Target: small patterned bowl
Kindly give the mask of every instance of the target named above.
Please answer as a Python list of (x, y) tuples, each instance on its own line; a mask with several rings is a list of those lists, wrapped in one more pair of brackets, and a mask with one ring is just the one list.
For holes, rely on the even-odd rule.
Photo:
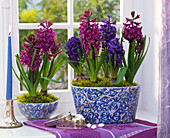
[(86, 123), (100, 123), (113, 124), (126, 123), (130, 123), (134, 121), (135, 119), (139, 96), (140, 86), (138, 85), (139, 86), (123, 87), (84, 87), (72, 86), (72, 89), (73, 97), (76, 109), (78, 114), (82, 114), (85, 119)]
[(45, 119), (49, 118), (52, 114), (57, 108), (58, 102), (58, 100), (50, 103), (24, 103), (18, 102), (18, 106), (22, 114), (29, 120), (36, 120)]

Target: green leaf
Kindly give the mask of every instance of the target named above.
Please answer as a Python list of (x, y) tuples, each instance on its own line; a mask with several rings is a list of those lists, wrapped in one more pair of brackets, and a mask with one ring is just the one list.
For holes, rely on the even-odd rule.
[(90, 1), (94, 6), (98, 6), (96, 5), (98, 4), (96, 0), (90, 0)]
[[(116, 66), (116, 62), (117, 56), (115, 52), (114, 57), (114, 69)], [(109, 56), (110, 56), (110, 55), (109, 54)]]
[(90, 58), (88, 58), (89, 60), (90, 70), (93, 75), (95, 71), (94, 64), (94, 60)]
[(83, 64), (83, 65), (88, 73), (89, 75), (90, 76), (91, 76), (91, 72), (86, 65)]
[(113, 71), (113, 67), (111, 59), (111, 55), (109, 55), (109, 59), (108, 63), (110, 67), (111, 73)]
[(36, 49), (35, 49), (31, 63), (31, 66), (33, 66), (33, 64), (35, 57), (36, 53)]
[(97, 4), (100, 5), (104, 2), (106, 1), (104, 0), (103, 0)]
[(36, 91), (39, 83), (40, 83), (40, 78), (41, 74), (40, 71), (37, 75), (36, 81), (35, 82), (33, 88), (32, 94), (35, 95), (36, 95)]
[(115, 83), (117, 85), (121, 82), (126, 73), (127, 69), (126, 67), (122, 67), (119, 72), (119, 74)]
[(130, 65), (131, 65), (130, 69), (132, 69), (134, 67), (135, 63), (134, 57), (135, 51), (136, 40), (135, 39), (132, 43), (131, 53), (130, 51), (131, 55), (130, 53), (131, 63)]
[(150, 42), (150, 37), (149, 40), (147, 48), (143, 56), (142, 54), (141, 56), (136, 64), (134, 68), (131, 72), (132, 72), (127, 81), (130, 83), (132, 83), (135, 76), (137, 72), (145, 57), (148, 51)]
[(70, 61), (65, 54), (61, 54), (63, 59), (76, 71), (79, 75), (80, 72), (76, 66), (75, 67), (74, 62), (70, 62)]
[(80, 50), (78, 49), (77, 48), (78, 52), (79, 61), (81, 61), (82, 56)]
[(61, 54), (63, 59), (67, 62), (70, 63), (70, 61), (66, 55), (65, 54)]
[(97, 75), (100, 69), (100, 68), (102, 65), (105, 59), (106, 54), (107, 50), (106, 47), (105, 49), (101, 55), (100, 61), (98, 63), (96, 67), (95, 74)]
[[(146, 34), (145, 37), (143, 37), (143, 42), (145, 43), (143, 44), (143, 48), (141, 52), (141, 55), (143, 55), (144, 52), (145, 50), (145, 46), (146, 46)], [(150, 38), (149, 38), (150, 39)], [(149, 40), (150, 41), (150, 40)], [(150, 43), (150, 42), (149, 42)]]
[(127, 66), (127, 65), (125, 57), (125, 53), (124, 51), (123, 58), (123, 63), (126, 68)]
[(47, 77), (49, 72), (50, 61), (46, 60), (45, 69), (44, 67), (43, 76), (46, 77)]
[(20, 82), (25, 88), (29, 93), (30, 91), (26, 85), (25, 84), (20, 78), (17, 74), (13, 67), (12, 68), (12, 69), (17, 78)]
[(40, 70), (35, 70), (34, 73), (34, 80), (36, 80), (41, 70), (39, 71)]
[(18, 68), (20, 72), (20, 74), (23, 79), (27, 85), (27, 86), (30, 92), (31, 90), (32, 92), (32, 85), (30, 81), (25, 72), (21, 63), (18, 55), (16, 55), (16, 61)]
[(52, 78), (57, 72), (60, 68), (64, 62), (64, 60), (62, 58), (60, 62), (54, 62), (52, 70), (50, 75), (49, 78)]
[(55, 63), (56, 61), (58, 63), (61, 59), (65, 60), (62, 58), (61, 52), (60, 55), (59, 53), (55, 59)]
[(43, 79), (47, 79), (45, 80), (51, 81), (55, 83), (62, 83), (62, 81), (59, 81), (51, 79), (47, 77), (40, 77)]
[(150, 37), (149, 40), (147, 48), (144, 54), (139, 60), (136, 65), (133, 73), (133, 75), (134, 77), (137, 72), (145, 57), (148, 51), (150, 42)]

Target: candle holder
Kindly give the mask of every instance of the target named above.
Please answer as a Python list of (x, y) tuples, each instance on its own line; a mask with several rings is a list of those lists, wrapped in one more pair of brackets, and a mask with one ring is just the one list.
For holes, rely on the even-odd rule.
[(5, 108), (5, 112), (4, 117), (2, 121), (0, 121), (0, 128), (13, 128), (22, 127), (22, 123), (18, 122), (15, 118), (13, 110), (13, 100), (6, 100)]

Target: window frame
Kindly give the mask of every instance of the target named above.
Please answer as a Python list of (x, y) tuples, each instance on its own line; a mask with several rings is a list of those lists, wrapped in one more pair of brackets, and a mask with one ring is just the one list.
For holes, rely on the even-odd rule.
[[(134, 10), (141, 15), (141, 21), (144, 26), (144, 33), (148, 36), (152, 36), (151, 43), (148, 53), (146, 57), (148, 61), (145, 62), (139, 72), (141, 72), (135, 78), (139, 84), (142, 84), (142, 92), (140, 96), (138, 111), (146, 111), (147, 113), (151, 113), (157, 117), (158, 95), (159, 91), (158, 87), (159, 83), (159, 57), (158, 59), (159, 46), (158, 41), (160, 40), (158, 36), (161, 24), (161, 2), (152, 0), (148, 2), (149, 1), (133, 0), (120, 0), (121, 4), (120, 10), (121, 9), (120, 13), (123, 18), (120, 18), (120, 24), (118, 24), (118, 27), (121, 28), (121, 24), (126, 17), (130, 17), (130, 11)], [(9, 23), (12, 27), (12, 34), (13, 62), (13, 66), (16, 70), (18, 74), (18, 70), (15, 61), (15, 56), (20, 50), (16, 49), (19, 45), (19, 40), (17, 40), (19, 35), (18, 28), (22, 29), (23, 26), (18, 26), (18, 11), (17, 9), (18, 5), (17, 0), (2, 0), (0, 3), (1, 10), (0, 13), (2, 15), (0, 19), (1, 34), (0, 35), (0, 65), (1, 63), (0, 70), (0, 74), (1, 78), (0, 83), (1, 90), (0, 95), (0, 104), (4, 107), (6, 91), (7, 57), (7, 48), (8, 40), (7, 40), (9, 32)], [(72, 97), (70, 90), (65, 91), (65, 90), (60, 93), (54, 93), (60, 95), (61, 99), (61, 103), (59, 107), (65, 102), (65, 105), (61, 106), (61, 110), (65, 109), (65, 107), (70, 110), (70, 106), (66, 107), (71, 104), (71, 100), (67, 100)], [(19, 82), (13, 72), (13, 99), (15, 99), (14, 95), (20, 94), (19, 89)], [(15, 112), (17, 115), (21, 115), (17, 107)], [(152, 72), (147, 72), (150, 67), (154, 68)], [(67, 91), (69, 93), (63, 93)], [(58, 112), (60, 112), (60, 108), (59, 110)]]
[[(19, 23), (19, 15), (18, 4), (18, 0), (13, 0), (12, 3), (12, 26), (13, 24), (12, 31), (13, 49), (13, 59), (15, 59), (15, 56), (18, 52), (19, 54), (19, 30), (26, 30), (35, 29), (39, 29), (38, 25), (40, 24), (38, 23)], [(74, 30), (72, 29), (76, 29), (79, 28), (79, 24), (78, 22), (74, 22), (74, 0), (67, 0), (67, 22), (63, 23), (54, 23), (52, 27), (54, 29), (67, 29), (67, 34), (68, 38), (67, 39), (73, 36), (74, 34)], [(124, 17), (128, 15), (125, 14), (129, 13), (133, 6), (133, 0), (125, 0), (127, 1), (120, 0), (120, 22), (117, 23), (117, 28), (121, 28), (122, 26)], [(70, 65), (68, 65), (68, 89), (50, 90), (47, 91), (52, 92), (70, 92), (71, 90), (71, 82), (73, 78), (74, 80), (74, 71)], [(15, 92), (15, 96), (16, 95), (23, 93), (25, 91), (20, 91), (19, 86), (19, 82), (15, 76), (13, 78), (13, 86), (16, 86), (12, 88)], [(17, 70), (17, 65), (15, 64), (15, 60), (13, 60), (13, 66), (17, 73), (19, 73), (18, 68)], [(101, 22), (98, 23), (101, 24)], [(127, 5), (128, 3), (128, 7)]]

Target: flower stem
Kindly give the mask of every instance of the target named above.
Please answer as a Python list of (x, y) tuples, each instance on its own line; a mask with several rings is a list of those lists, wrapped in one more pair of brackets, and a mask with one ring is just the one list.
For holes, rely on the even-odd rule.
[(92, 47), (92, 58), (94, 62), (94, 69), (96, 69), (95, 56), (94, 47)]
[(29, 78), (33, 87), (34, 84), (34, 70), (33, 72), (30, 68), (29, 73)]
[(54, 56), (51, 61), (50, 67), (49, 71), (48, 76), (49, 77), (51, 73), (54, 61), (54, 57), (55, 58)]

